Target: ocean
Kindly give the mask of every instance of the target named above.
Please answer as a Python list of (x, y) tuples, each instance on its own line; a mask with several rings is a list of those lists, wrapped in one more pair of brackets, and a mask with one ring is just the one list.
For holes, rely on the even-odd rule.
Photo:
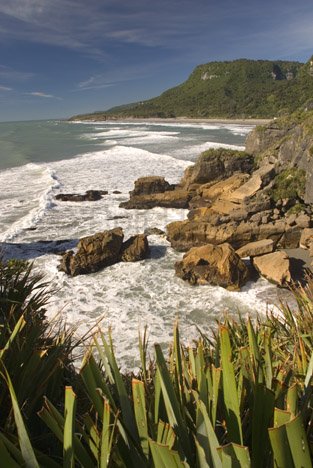
[[(162, 175), (171, 183), (179, 182), (185, 168), (194, 162), (202, 150), (220, 146), (244, 149), (244, 141), (252, 126), (233, 124), (134, 122), (91, 122), (40, 121), (28, 122), (0, 123), (0, 247), (5, 258), (26, 259), (34, 263), (34, 269), (42, 273), (54, 292), (47, 309), (49, 319), (58, 315), (75, 327), (77, 336), (84, 336), (97, 322), (105, 334), (110, 326), (120, 364), (129, 368), (136, 366), (139, 357), (137, 351), (138, 331), (148, 325), (150, 344), (157, 342), (164, 345), (170, 341), (175, 320), (179, 320), (182, 338), (187, 342), (198, 336), (198, 328), (205, 332), (224, 314), (249, 313), (254, 316), (267, 310), (268, 304), (277, 302), (277, 289), (264, 279), (249, 283), (239, 292), (229, 292), (222, 288), (210, 286), (193, 287), (174, 276), (174, 264), (183, 254), (174, 251), (164, 237), (154, 235), (149, 237), (151, 252), (150, 258), (141, 262), (116, 264), (98, 273), (71, 278), (58, 271), (60, 252), (75, 246), (79, 238), (119, 226), (123, 228), (126, 238), (152, 226), (162, 229), (171, 221), (186, 219), (187, 210), (155, 208), (151, 210), (127, 210), (119, 208), (120, 202), (125, 201), (137, 177), (149, 175)], [(83, 193), (89, 189), (108, 190), (108, 195), (95, 202), (63, 202), (55, 200), (55, 195), (61, 192)]]

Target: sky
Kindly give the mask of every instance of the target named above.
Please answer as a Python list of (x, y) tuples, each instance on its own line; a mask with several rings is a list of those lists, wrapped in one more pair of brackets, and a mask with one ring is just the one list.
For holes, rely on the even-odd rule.
[(91, 0), (0, 0), (0, 121), (65, 118), (76, 114), (104, 110), (116, 105), (144, 100), (158, 95), (165, 90), (186, 80), (196, 65), (217, 60), (231, 60), (239, 58), (306, 61), (313, 55), (313, 0)]

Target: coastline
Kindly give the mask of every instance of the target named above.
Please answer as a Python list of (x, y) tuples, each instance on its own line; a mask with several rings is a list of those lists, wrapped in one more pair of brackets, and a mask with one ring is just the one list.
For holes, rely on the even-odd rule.
[(69, 121), (86, 122), (115, 122), (117, 121), (129, 123), (136, 122), (166, 123), (175, 123), (179, 124), (181, 123), (194, 124), (192, 123), (201, 124), (226, 124), (249, 125), (263, 125), (267, 124), (274, 119), (256, 119), (216, 118), (193, 118), (187, 117), (165, 118), (138, 118), (134, 117), (122, 118), (117, 118), (111, 117), (113, 118), (101, 119), (103, 118), (69, 120)]

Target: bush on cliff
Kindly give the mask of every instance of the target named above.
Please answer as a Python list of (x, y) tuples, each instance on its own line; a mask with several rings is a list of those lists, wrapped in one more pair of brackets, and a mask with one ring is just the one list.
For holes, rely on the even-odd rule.
[(275, 202), (281, 199), (304, 200), (306, 178), (306, 174), (304, 170), (293, 167), (294, 168), (289, 168), (283, 171), (277, 175), (274, 181), (274, 185), (272, 191), (272, 196)]

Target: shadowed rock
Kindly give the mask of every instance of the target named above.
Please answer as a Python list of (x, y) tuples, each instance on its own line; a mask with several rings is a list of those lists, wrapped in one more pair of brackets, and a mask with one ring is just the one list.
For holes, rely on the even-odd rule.
[(253, 258), (253, 264), (254, 266), (260, 274), (262, 276), (280, 286), (286, 286), (291, 280), (290, 265), (290, 261), (288, 256), (285, 251), (280, 251)]
[(55, 198), (60, 201), (80, 202), (89, 201), (97, 201), (101, 199), (103, 195), (107, 195), (109, 191), (89, 190), (84, 194), (76, 194), (70, 193), (66, 194), (66, 193), (57, 194)]
[(229, 244), (226, 243), (218, 246), (208, 244), (202, 247), (196, 247), (191, 249), (186, 253), (181, 261), (175, 264), (176, 275), (192, 284), (208, 284), (221, 286), (230, 290), (238, 290), (247, 282), (249, 275), (249, 271), (247, 267)]
[(134, 236), (130, 237), (123, 245), (122, 249), (121, 260), (124, 262), (130, 262), (139, 261), (144, 259), (148, 257), (149, 251), (149, 246), (147, 238), (144, 234)]

